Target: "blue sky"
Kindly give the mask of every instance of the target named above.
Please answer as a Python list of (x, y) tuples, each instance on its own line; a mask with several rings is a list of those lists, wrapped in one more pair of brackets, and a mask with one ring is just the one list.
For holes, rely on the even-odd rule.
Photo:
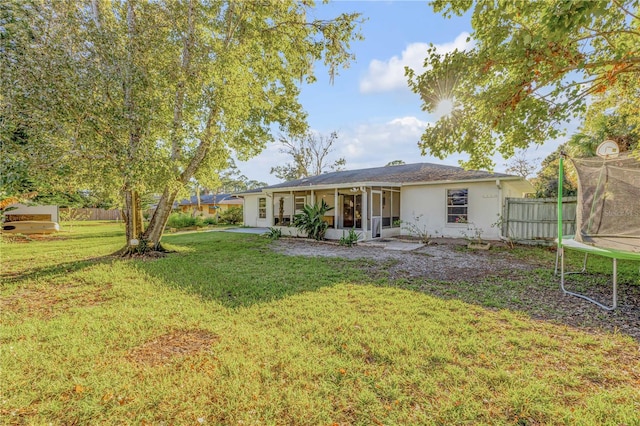
[[(433, 12), (425, 1), (342, 1), (317, 5), (316, 17), (326, 19), (344, 12), (360, 12), (367, 20), (360, 28), (365, 40), (351, 44), (357, 59), (346, 69), (341, 69), (332, 86), (323, 65), (316, 64), (317, 83), (302, 87), (301, 101), (308, 114), (308, 122), (312, 131), (325, 135), (337, 130), (339, 136), (332, 158), (345, 157), (347, 169), (355, 169), (382, 166), (393, 160), (402, 160), (407, 163), (428, 162), (457, 165), (462, 156), (452, 156), (444, 160), (421, 155), (417, 144), (425, 127), (436, 118), (421, 110), (419, 96), (409, 91), (404, 74), (404, 65), (420, 70), (429, 43), (433, 43), (442, 51), (464, 48), (471, 29), (469, 16), (447, 19)], [(247, 178), (274, 184), (278, 182), (277, 178), (269, 173), (271, 167), (289, 162), (290, 158), (279, 152), (278, 144), (272, 144), (257, 157), (245, 162), (237, 162), (238, 168)], [(526, 153), (527, 157), (541, 159), (557, 148), (559, 141), (552, 141), (540, 147), (531, 147)], [(503, 171), (505, 160), (497, 156), (495, 171)]]

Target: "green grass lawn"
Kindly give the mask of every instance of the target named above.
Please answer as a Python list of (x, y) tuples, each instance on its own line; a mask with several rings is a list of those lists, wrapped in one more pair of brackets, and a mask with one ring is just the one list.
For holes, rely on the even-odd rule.
[(386, 285), (382, 278), (371, 283), (354, 261), (283, 256), (269, 250), (269, 240), (258, 236), (215, 232), (165, 236), (163, 242), (177, 252), (161, 259), (123, 259), (108, 256), (123, 244), (123, 227), (115, 224), (80, 224), (48, 240), (23, 242), (6, 240), (1, 243), (2, 281), (0, 295), (0, 422), (7, 424), (255, 424), (362, 425), (381, 424), (640, 425), (640, 357), (638, 342), (619, 334), (588, 334), (576, 329), (535, 320), (510, 310), (491, 310), (457, 300), (435, 298), (417, 291)]

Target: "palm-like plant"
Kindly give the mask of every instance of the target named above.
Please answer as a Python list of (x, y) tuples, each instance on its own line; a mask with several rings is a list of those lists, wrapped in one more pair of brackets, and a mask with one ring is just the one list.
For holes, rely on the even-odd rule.
[(333, 209), (323, 199), (320, 205), (317, 204), (313, 205), (305, 205), (302, 213), (295, 215), (294, 220), (294, 224), (301, 232), (306, 232), (308, 237), (317, 240), (323, 240), (329, 224), (324, 219), (324, 215), (329, 211)]

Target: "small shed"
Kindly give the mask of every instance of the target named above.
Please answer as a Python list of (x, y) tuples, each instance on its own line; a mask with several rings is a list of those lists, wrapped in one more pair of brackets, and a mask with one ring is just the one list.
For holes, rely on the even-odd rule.
[(17, 203), (8, 207), (7, 210), (12, 209), (5, 214), (5, 222), (28, 221), (49, 221), (59, 223), (59, 213), (58, 206), (52, 205), (29, 206)]
[(55, 232), (59, 230), (59, 213), (58, 206), (51, 205), (33, 206), (29, 206), (17, 203), (6, 208), (5, 221), (2, 226), (2, 232), (29, 234), (43, 234)]

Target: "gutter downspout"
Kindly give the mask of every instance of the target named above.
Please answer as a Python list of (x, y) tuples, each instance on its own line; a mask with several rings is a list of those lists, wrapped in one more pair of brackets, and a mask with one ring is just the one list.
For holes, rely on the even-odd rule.
[(289, 223), (291, 226), (294, 222), (295, 210), (295, 196), (293, 191), (290, 191), (290, 196), (291, 200), (290, 202), (291, 212), (289, 216)]

